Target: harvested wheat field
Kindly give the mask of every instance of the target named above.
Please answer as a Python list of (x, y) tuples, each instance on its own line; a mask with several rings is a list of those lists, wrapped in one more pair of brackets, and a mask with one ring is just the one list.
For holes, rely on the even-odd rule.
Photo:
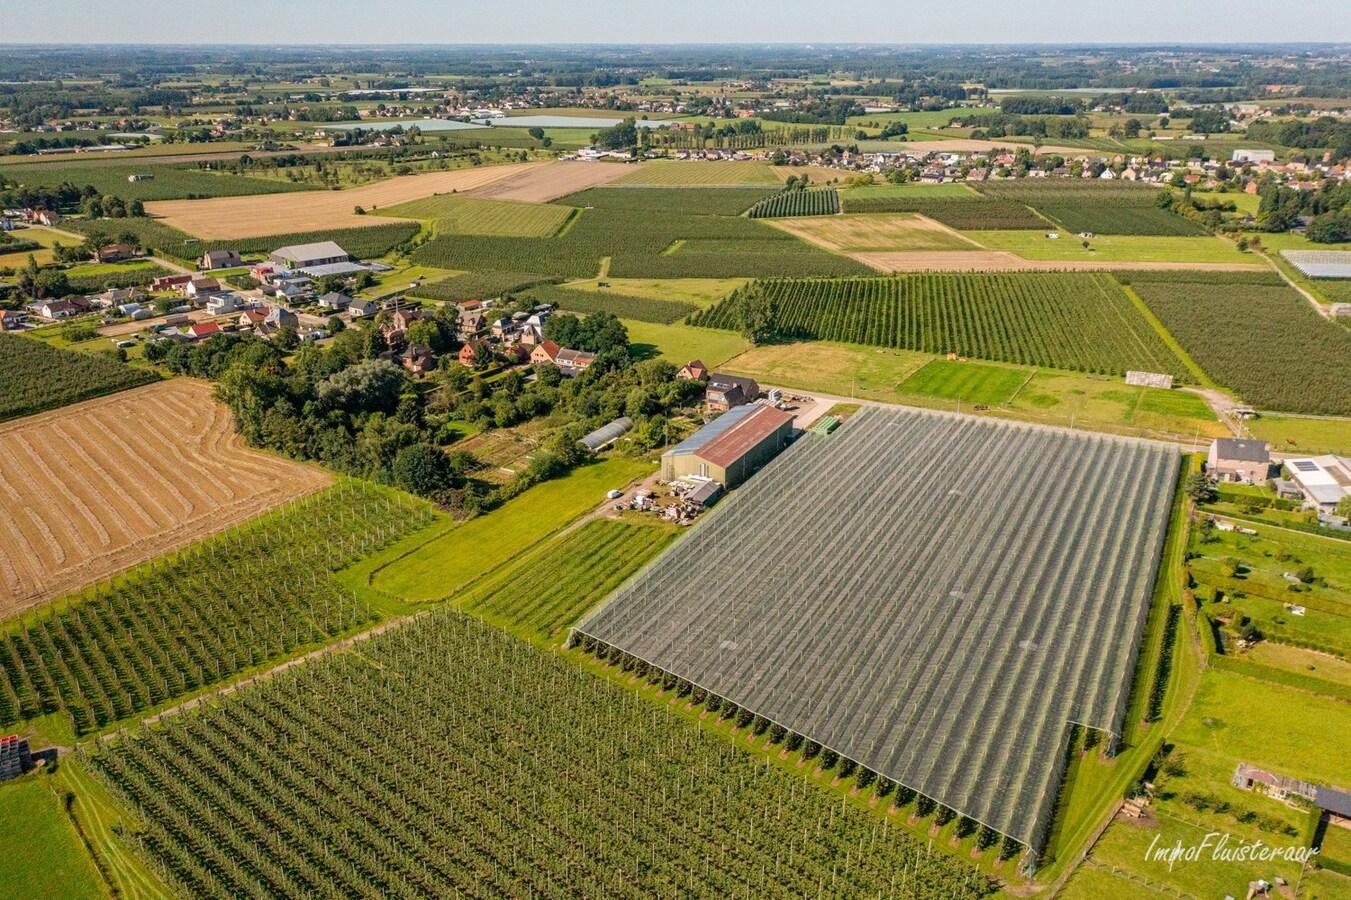
[(905, 213), (872, 213), (860, 214), (790, 218), (764, 219), (771, 225), (828, 250), (849, 253), (869, 253), (881, 251), (935, 251), (985, 249), (980, 244), (949, 227), (921, 215)]
[(508, 165), (458, 169), (397, 177), (341, 191), (310, 191), (192, 200), (159, 201), (145, 204), (147, 212), (167, 224), (200, 238), (218, 240), (368, 226), (372, 224), (371, 219), (353, 213), (357, 206), (370, 211), (442, 193), (471, 191), (546, 164), (521, 163)]
[(558, 161), (550, 164), (534, 167), (468, 192), (472, 196), (485, 199), (508, 200), (523, 202), (546, 203), (572, 193), (609, 183), (634, 170), (631, 166), (618, 163), (574, 161)]
[(0, 616), (10, 615), (185, 545), (328, 485), (332, 479), (322, 471), (249, 450), (235, 432), (228, 409), (213, 400), (208, 384), (178, 378), (0, 425), (0, 502)]
[(1266, 271), (1264, 266), (1253, 264), (1158, 262), (1051, 260), (1028, 260), (1006, 251), (951, 251), (930, 252), (868, 252), (847, 254), (854, 259), (876, 270), (889, 273), (910, 272), (1079, 271), (1153, 270)]

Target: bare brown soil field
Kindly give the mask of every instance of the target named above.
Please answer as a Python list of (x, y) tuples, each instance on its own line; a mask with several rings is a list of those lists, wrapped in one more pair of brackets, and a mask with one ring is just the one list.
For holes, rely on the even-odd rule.
[(765, 219), (769, 224), (825, 249), (837, 252), (872, 253), (882, 251), (956, 251), (982, 248), (981, 244), (947, 226), (921, 215), (906, 213), (865, 214)]
[(322, 471), (249, 450), (234, 430), (229, 410), (212, 399), (209, 384), (178, 378), (0, 425), (0, 503), (0, 617), (10, 615), (181, 547), (330, 484), (332, 479)]
[(162, 219), (165, 223), (200, 238), (216, 240), (367, 226), (373, 224), (369, 218), (355, 214), (355, 207), (374, 210), (442, 193), (471, 191), (542, 165), (537, 162), (461, 169), (396, 177), (371, 184), (340, 191), (311, 191), (192, 200), (155, 201), (146, 204), (147, 213)]
[(1238, 271), (1265, 271), (1265, 267), (1252, 264), (1166, 262), (1109, 262), (1025, 259), (1007, 251), (941, 251), (937, 252), (868, 252), (847, 254), (856, 260), (872, 268), (889, 273), (931, 271), (936, 272), (1039, 271), (1183, 270)]
[(508, 200), (524, 202), (545, 203), (578, 191), (610, 183), (634, 171), (633, 166), (615, 163), (574, 161), (559, 161), (533, 168), (467, 192), (471, 196), (485, 199)]

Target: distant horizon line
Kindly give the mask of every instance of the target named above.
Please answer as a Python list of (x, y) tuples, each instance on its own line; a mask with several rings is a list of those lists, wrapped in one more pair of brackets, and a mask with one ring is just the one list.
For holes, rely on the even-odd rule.
[(961, 47), (1038, 48), (1046, 47), (1067, 48), (1183, 48), (1194, 49), (1240, 47), (1291, 47), (1346, 48), (1351, 52), (1351, 41), (1275, 40), (1123, 41), (1099, 40), (1048, 42), (950, 41), (867, 42), (843, 40), (807, 41), (744, 41), (707, 42), (657, 41), (580, 42), (539, 41), (430, 42), (317, 42), (300, 45), (286, 42), (236, 41), (217, 43), (194, 41), (78, 41), (0, 41), (0, 47), (50, 48), (69, 47), (148, 48), (205, 47), (226, 49), (237, 47), (284, 47), (298, 50), (333, 48), (344, 49), (410, 47), (435, 49), (480, 48), (607, 48), (650, 47), (674, 48), (759, 47), (833, 48), (838, 47), (861, 48)]

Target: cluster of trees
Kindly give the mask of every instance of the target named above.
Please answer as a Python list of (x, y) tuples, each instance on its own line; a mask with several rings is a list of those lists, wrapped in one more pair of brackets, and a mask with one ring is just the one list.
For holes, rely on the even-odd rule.
[(1331, 183), (1316, 191), (1299, 191), (1269, 180), (1259, 186), (1259, 222), (1267, 231), (1285, 231), (1299, 224), (1301, 217), (1311, 217), (1305, 231), (1306, 237), (1317, 243), (1339, 243), (1351, 240), (1351, 184), (1343, 182)]
[(1070, 117), (1060, 116), (1026, 116), (1001, 113), (993, 116), (971, 116), (959, 122), (964, 127), (975, 127), (972, 138), (999, 138), (1009, 136), (1028, 136), (1057, 139), (1076, 139), (1087, 138), (1090, 133), (1090, 122), (1087, 116), (1079, 115)]
[(68, 181), (55, 185), (45, 185), (33, 187), (19, 185), (5, 186), (0, 192), (0, 205), (9, 208), (25, 208), (63, 212), (78, 212), (90, 218), (120, 218), (145, 216), (144, 204), (139, 200), (128, 201), (116, 196), (103, 194), (92, 185), (78, 186)]
[[(584, 433), (621, 415), (634, 417), (633, 446), (643, 450), (663, 444), (669, 411), (694, 401), (700, 386), (675, 380), (675, 367), (663, 361), (632, 362), (623, 325), (611, 314), (584, 317), (557, 316), (549, 323), (548, 336), (563, 345), (596, 353), (596, 362), (585, 372), (567, 379), (553, 366), (540, 366), (532, 373), (515, 369), (491, 380), (445, 356), (432, 384), (418, 383), (384, 353), (387, 348), (378, 328), (350, 328), (338, 331), (326, 348), (305, 343), (288, 360), (281, 343), (244, 335), (218, 335), (198, 345), (157, 342), (146, 345), (146, 357), (176, 373), (215, 381), (217, 398), (229, 406), (246, 441), (296, 459), (316, 461), (343, 473), (393, 485), (468, 514), (493, 506), (537, 482), (559, 476), (583, 460), (588, 453), (577, 441)], [(563, 423), (533, 456), (529, 468), (507, 485), (491, 486), (471, 478), (480, 463), (468, 452), (448, 452), (445, 445), (457, 435), (446, 423), (463, 420), (482, 428), (506, 427), (553, 414)], [(454, 345), (453, 320), (440, 313), (409, 325), (407, 339), (449, 351)]]
[(1351, 122), (1324, 116), (1310, 121), (1271, 120), (1254, 122), (1249, 126), (1247, 134), (1252, 140), (1305, 149), (1330, 149), (1338, 159), (1351, 158)]
[(812, 97), (801, 102), (791, 109), (766, 111), (759, 114), (762, 119), (795, 124), (845, 125), (849, 116), (863, 115), (866, 111), (855, 99), (846, 98)]
[(1003, 113), (1010, 115), (1076, 115), (1085, 112), (1086, 105), (1081, 99), (1058, 96), (1048, 96), (1046, 97), (1007, 97), (1000, 102), (1000, 108)]
[(1193, 132), (1204, 134), (1221, 133), (1229, 131), (1230, 127), (1230, 114), (1222, 108), (1207, 109), (1196, 110), (1192, 115), (1189, 128)]

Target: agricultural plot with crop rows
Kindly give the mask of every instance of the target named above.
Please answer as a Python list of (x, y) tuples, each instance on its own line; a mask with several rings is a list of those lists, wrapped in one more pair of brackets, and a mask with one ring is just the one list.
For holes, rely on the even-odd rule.
[(536, 204), (482, 199), (456, 194), (443, 194), (380, 209), (377, 214), (384, 216), (434, 221), (437, 234), (448, 233), (545, 237), (554, 235), (574, 212), (566, 207), (549, 204)]
[(0, 425), (0, 493), (15, 512), (0, 520), (0, 618), (73, 590), (331, 484), (326, 472), (246, 448), (226, 407), (213, 401), (210, 387), (202, 382), (178, 378)]
[[(537, 238), (449, 235), (436, 238), (415, 251), (411, 257), (418, 264), (447, 269), (535, 272), (545, 275), (584, 278), (596, 277), (603, 256), (611, 259), (609, 274), (615, 277), (651, 278), (858, 274), (868, 271), (856, 261), (815, 248), (766, 224), (737, 216), (669, 212), (655, 209), (602, 206), (586, 210), (555, 238)], [(611, 195), (628, 193), (623, 189), (594, 189)], [(728, 188), (726, 193), (739, 195), (745, 192)], [(675, 190), (644, 193), (682, 193)]]
[(438, 281), (422, 285), (412, 292), (416, 297), (453, 302), (476, 299), (488, 299), (535, 285), (555, 280), (551, 277), (518, 272), (486, 271), (476, 271), (454, 276)]
[(934, 851), (895, 828), (694, 727), (650, 701), (464, 614), (441, 609), (363, 642), (360, 654), (333, 654), (145, 730), (85, 749), (85, 762), (141, 820), (130, 840), (173, 890), (191, 897), (399, 896), (610, 897), (808, 896), (977, 899), (995, 887), (971, 865)]
[(32, 414), (142, 385), (155, 380), (155, 374), (146, 370), (131, 368), (107, 356), (72, 352), (56, 348), (36, 340), (0, 333), (0, 421)]
[(1209, 284), (1193, 279), (1173, 281), (1168, 273), (1134, 273), (1130, 279), (1133, 288), (1192, 358), (1214, 380), (1236, 391), (1245, 401), (1262, 409), (1325, 415), (1351, 415), (1351, 378), (1346, 370), (1351, 357), (1351, 331), (1319, 316), (1301, 296), (1284, 284), (1236, 284), (1226, 279)]
[(429, 522), (434, 515), (429, 504), (362, 482), (348, 480), (176, 554), (144, 564), (128, 573), (10, 624), (0, 634), (0, 728), (58, 711), (68, 714), (77, 735), (97, 730), (279, 657), (324, 642), (371, 621), (376, 615), (367, 605), (340, 587), (330, 574)]
[(1188, 371), (1111, 276), (1085, 273), (1011, 273), (1007, 274), (926, 274), (851, 279), (777, 279), (755, 282), (716, 306), (694, 313), (691, 324), (739, 331), (748, 294), (763, 291), (770, 298), (775, 331), (783, 337), (874, 345), (1119, 376), (1132, 369), (1167, 372), (1184, 381)]
[(1084, 179), (1023, 179), (982, 182), (975, 187), (985, 195), (1003, 202), (1021, 203), (1054, 220), (1071, 233), (1091, 232), (1097, 234), (1179, 236), (1206, 234), (1205, 227), (1156, 204), (1159, 188), (1125, 182)]
[(775, 218), (834, 215), (840, 212), (839, 194), (832, 188), (803, 190), (787, 190), (761, 201), (750, 208), (747, 215), (751, 218)]
[(642, 211), (664, 213), (734, 216), (739, 215), (762, 200), (776, 196), (778, 192), (770, 189), (752, 187), (686, 188), (601, 187), (570, 194), (559, 199), (556, 204), (582, 208), (603, 208), (609, 210)]
[(1071, 722), (1119, 735), (1166, 526), (1180, 456), (1171, 446), (936, 413), (865, 408), (832, 436), (802, 438), (576, 627), (573, 641), (607, 656), (633, 657), (804, 738), (1039, 851), (1048, 833), (1064, 769)]

